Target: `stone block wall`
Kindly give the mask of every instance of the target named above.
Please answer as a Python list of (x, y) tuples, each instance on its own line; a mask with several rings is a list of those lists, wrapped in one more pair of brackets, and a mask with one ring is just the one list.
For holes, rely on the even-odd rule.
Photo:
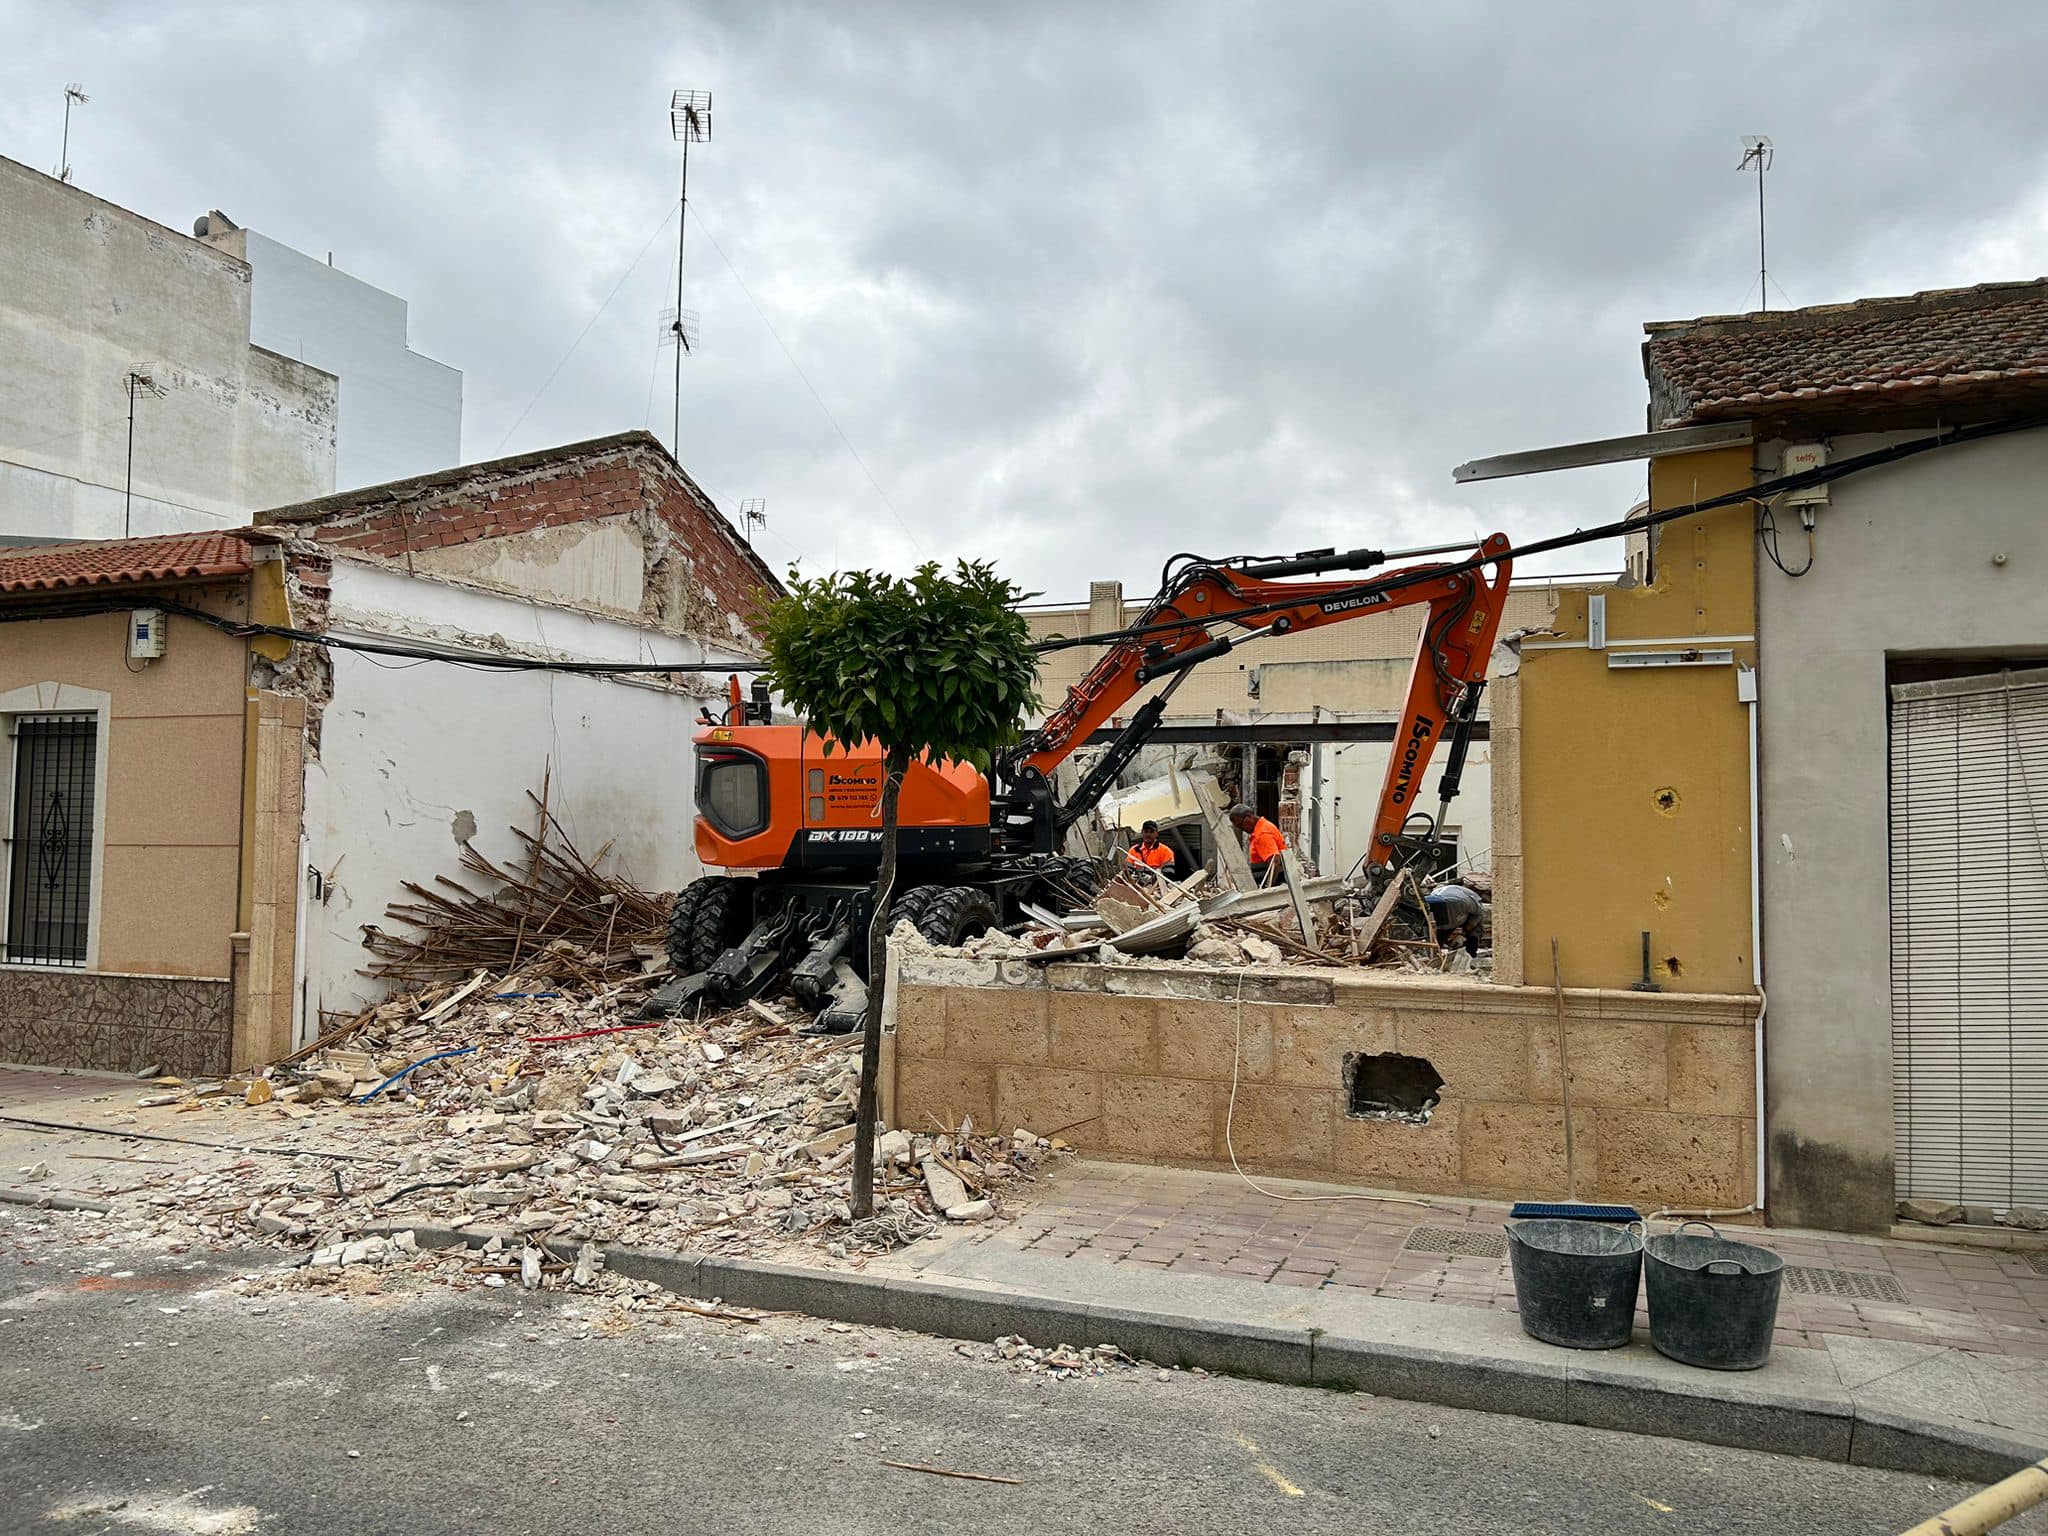
[[(1351, 971), (1288, 969), (1245, 975), (1180, 966), (1027, 964), (904, 958), (894, 1006), (893, 1075), (895, 1123), (913, 1129), (972, 1117), (977, 1125), (1058, 1135), (1090, 1155), (1191, 1166), (1228, 1166), (1231, 1145), (1245, 1170), (1429, 1193), (1553, 1199), (1567, 1195), (1652, 1206), (1733, 1207), (1749, 1203), (1754, 1187), (1753, 999), (1566, 989), (1562, 1052), (1553, 991)], [(1444, 1081), (1426, 1123), (1350, 1113), (1346, 1059), (1363, 1054), (1423, 1057)], [(1567, 1167), (1564, 1060), (1570, 1060), (1571, 1166)]]
[(228, 1071), (233, 986), (226, 980), (130, 975), (21, 968), (0, 968), (0, 1061), (133, 1073), (153, 1064), (180, 1076), (211, 1076)]

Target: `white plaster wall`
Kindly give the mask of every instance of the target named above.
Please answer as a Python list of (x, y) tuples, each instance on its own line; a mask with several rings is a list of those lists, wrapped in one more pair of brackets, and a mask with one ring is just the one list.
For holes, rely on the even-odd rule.
[[(2048, 644), (2048, 432), (2030, 432), (1940, 451), (1837, 481), (1818, 521), (1815, 565), (1796, 581), (1758, 560), (1767, 1069), (1773, 1207), (1779, 1221), (1839, 1227), (1876, 1226), (1888, 1221), (1892, 1202), (1887, 655), (2040, 653)], [(1782, 556), (1794, 567), (1805, 554), (1795, 513), (1780, 512)], [(1835, 438), (1837, 461), (1907, 436)], [(1766, 444), (1757, 462), (1775, 467), (1780, 444)]]
[(458, 370), (408, 349), (407, 306), (403, 300), (256, 231), (243, 228), (219, 241), (246, 259), (254, 275), (249, 325), (254, 343), (337, 375), (340, 385), (334, 490), (347, 490), (438, 471), (461, 463), (462, 375)]
[[(1357, 742), (1340, 744), (1322, 743), (1315, 747), (1317, 774), (1313, 799), (1321, 848), (1319, 864), (1325, 874), (1346, 874), (1368, 850), (1379, 797), (1393, 746), (1392, 742)], [(1475, 739), (1470, 746), (1460, 791), (1449, 812), (1449, 827), (1458, 837), (1461, 860), (1471, 856), (1473, 868), (1489, 870), (1492, 839), (1491, 749), (1489, 741)], [(1417, 809), (1434, 815), (1438, 780), (1447, 748), (1433, 759)]]
[[(333, 696), (325, 711), (319, 757), (306, 767), (307, 862), (328, 878), (327, 900), (307, 899), (305, 1030), (317, 1029), (322, 1012), (351, 1011), (385, 990), (362, 975), (362, 924), (398, 929), (383, 914), (407, 880), (429, 886), (438, 874), (462, 878), (458, 836), (473, 818), (477, 849), (502, 863), (518, 851), (509, 826), (534, 827), (533, 794), (551, 771), (550, 806), (586, 857), (610, 841), (618, 867), (647, 889), (674, 890), (700, 871), (692, 849), (692, 742), (700, 699), (647, 684), (558, 674), (488, 673), (437, 663), (398, 663), (335, 650)], [(738, 660), (686, 638), (355, 562), (336, 561), (329, 626), (338, 635), (391, 637), (581, 660)], [(723, 676), (709, 676), (700, 685), (706, 699), (723, 687)]]
[(334, 488), (334, 379), (318, 370), (250, 346), (250, 269), (233, 257), (16, 163), (0, 158), (0, 535), (26, 539), (120, 536), (128, 447), (127, 373), (141, 367), (158, 379), (168, 394), (139, 400), (135, 426), (132, 531), (138, 534), (238, 525), (260, 508), (325, 495)]

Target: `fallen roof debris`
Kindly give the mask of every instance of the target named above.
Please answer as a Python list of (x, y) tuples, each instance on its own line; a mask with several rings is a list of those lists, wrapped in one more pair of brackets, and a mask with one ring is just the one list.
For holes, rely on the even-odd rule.
[(235, 1122), (192, 1138), (257, 1154), (220, 1172), (146, 1177), (116, 1207), (116, 1220), (223, 1241), (243, 1233), (305, 1249), (311, 1275), (426, 1261), (408, 1228), (496, 1234), (459, 1269), (487, 1285), (591, 1285), (600, 1243), (757, 1255), (810, 1247), (842, 1261), (921, 1239), (948, 1225), (995, 1218), (1013, 1187), (1063, 1145), (1025, 1130), (942, 1125), (885, 1131), (876, 1138), (877, 1214), (856, 1223), (850, 1203), (859, 1038), (798, 1035), (803, 1019), (761, 1000), (704, 1017), (639, 1023), (632, 1014), (669, 969), (658, 935), (666, 905), (575, 852), (539, 799), (541, 830), (529, 839), (526, 870), (506, 870), (471, 852), (465, 862), (502, 886), (489, 896), (445, 880), (452, 897), (409, 887), (415, 899), (392, 910), (414, 930), (404, 938), (372, 930), (375, 975), (415, 978), (416, 987), (344, 1021), (300, 1054), (266, 1069), (199, 1083), (158, 1077), (136, 1105)]

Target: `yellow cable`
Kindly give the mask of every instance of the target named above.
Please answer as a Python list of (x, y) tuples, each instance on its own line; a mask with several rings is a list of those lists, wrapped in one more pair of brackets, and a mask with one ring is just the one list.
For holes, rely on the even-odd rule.
[(1410, 1204), (1426, 1208), (1436, 1208), (1429, 1199), (1385, 1194), (1294, 1195), (1264, 1188), (1244, 1172), (1239, 1164), (1233, 1141), (1234, 1108), (1239, 1086), (1242, 1052), (1243, 988), (1247, 973), (1241, 966), (1237, 972), (1236, 1003), (1236, 1038), (1233, 1057), (1233, 1074), (1226, 1114), (1226, 1148), (1234, 1173), (1249, 1187), (1263, 1196), (1281, 1201), (1300, 1203), (1355, 1201), (1373, 1201)]

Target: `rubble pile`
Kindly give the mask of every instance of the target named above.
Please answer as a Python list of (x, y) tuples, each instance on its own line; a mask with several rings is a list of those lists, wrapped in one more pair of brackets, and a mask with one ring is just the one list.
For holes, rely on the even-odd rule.
[[(1016, 934), (993, 934), (964, 946), (974, 957), (1032, 962), (1079, 957), (1113, 964), (1144, 956), (1221, 967), (1264, 965), (1370, 966), (1422, 973), (1474, 969), (1470, 956), (1444, 953), (1436, 941), (1419, 880), (1404, 874), (1375, 896), (1367, 882), (1345, 878), (1310, 878), (1290, 868), (1285, 883), (1261, 889), (1208, 891), (1211, 875), (1205, 869), (1176, 884), (1136, 870), (1123, 871), (1100, 890), (1089, 909), (1064, 914), (1029, 908), (1030, 924)], [(1490, 961), (1490, 952), (1481, 952), (1480, 969)]]
[(1082, 1348), (1065, 1343), (1035, 1348), (1022, 1335), (1008, 1335), (997, 1338), (991, 1345), (956, 1343), (955, 1352), (965, 1358), (1005, 1362), (1022, 1373), (1047, 1375), (1056, 1380), (1100, 1376), (1139, 1367), (1141, 1363), (1115, 1345), (1106, 1343)]
[(402, 1229), (413, 1225), (501, 1234), (513, 1272), (530, 1287), (589, 1268), (598, 1244), (754, 1254), (812, 1245), (840, 1258), (910, 1242), (951, 1223), (990, 1219), (1009, 1189), (1055, 1150), (1026, 1129), (999, 1136), (961, 1127), (885, 1131), (876, 1139), (877, 1215), (856, 1223), (850, 1201), (859, 1054), (858, 1037), (805, 1037), (772, 1006), (758, 1003), (696, 1021), (628, 1022), (645, 982), (611, 982), (587, 991), (537, 985), (566, 951), (557, 939), (531, 971), (395, 999), (373, 1010), (345, 1043), (257, 1074), (198, 1084), (165, 1079), (137, 1102), (233, 1120), (237, 1140), (251, 1139), (250, 1119), (295, 1121), (321, 1149), (194, 1177), (146, 1196), (152, 1220), (187, 1223), (214, 1240), (248, 1232), (307, 1249), (313, 1269), (404, 1262), (415, 1251)]

